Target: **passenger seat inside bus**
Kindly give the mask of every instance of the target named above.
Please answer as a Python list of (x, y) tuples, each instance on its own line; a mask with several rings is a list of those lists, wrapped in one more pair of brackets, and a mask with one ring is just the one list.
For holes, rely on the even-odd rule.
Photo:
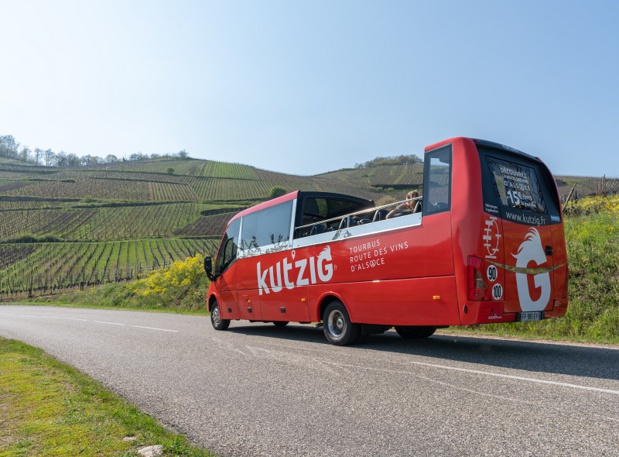
[(384, 220), (388, 212), (386, 209), (377, 209), (375, 213), (372, 220), (374, 222)]
[(326, 232), (327, 230), (324, 224), (316, 224), (318, 225), (314, 225), (311, 229), (309, 235), (310, 236)]

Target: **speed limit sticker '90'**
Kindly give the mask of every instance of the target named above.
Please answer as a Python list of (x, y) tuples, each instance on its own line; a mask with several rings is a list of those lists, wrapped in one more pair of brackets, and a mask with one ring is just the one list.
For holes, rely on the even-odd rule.
[(487, 269), (487, 277), (489, 281), (493, 282), (497, 280), (498, 276), (498, 270), (496, 266), (494, 265), (489, 265)]

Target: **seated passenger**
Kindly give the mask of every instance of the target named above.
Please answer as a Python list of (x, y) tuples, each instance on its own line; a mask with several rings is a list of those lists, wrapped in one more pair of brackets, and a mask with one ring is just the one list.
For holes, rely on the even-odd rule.
[(419, 198), (419, 192), (415, 190), (409, 192), (406, 196), (406, 201), (397, 206), (385, 216), (387, 220), (393, 217), (397, 217), (402, 215), (415, 213), (420, 211), (421, 206), (421, 202)]

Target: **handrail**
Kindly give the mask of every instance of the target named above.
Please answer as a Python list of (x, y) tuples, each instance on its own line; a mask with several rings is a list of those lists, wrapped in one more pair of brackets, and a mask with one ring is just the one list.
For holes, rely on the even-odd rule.
[(420, 196), (411, 199), (407, 199), (395, 202), (390, 203), (383, 205), (362, 210), (328, 219), (323, 220), (316, 222), (295, 227), (295, 230), (301, 229), (308, 228), (321, 224), (328, 224), (329, 222), (340, 221), (348, 217), (353, 217), (357, 215), (366, 214), (369, 212), (375, 212), (381, 209), (385, 209), (389, 207), (394, 207), (412, 200), (416, 201), (420, 201), (424, 197)]

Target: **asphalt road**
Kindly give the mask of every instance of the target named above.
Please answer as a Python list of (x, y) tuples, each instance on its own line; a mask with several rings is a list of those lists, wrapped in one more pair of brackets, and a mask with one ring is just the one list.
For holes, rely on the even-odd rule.
[(233, 323), (227, 332), (214, 332), (208, 318), (152, 313), (1, 305), (0, 310), (0, 336), (25, 341), (86, 372), (200, 446), (222, 456), (327, 456), (480, 456), (484, 455), (533, 456), (619, 456), (619, 349), (438, 335), (422, 341), (405, 341), (393, 332), (372, 337), (362, 346), (338, 347), (327, 344), (321, 330), (297, 324), (280, 329), (268, 324)]

